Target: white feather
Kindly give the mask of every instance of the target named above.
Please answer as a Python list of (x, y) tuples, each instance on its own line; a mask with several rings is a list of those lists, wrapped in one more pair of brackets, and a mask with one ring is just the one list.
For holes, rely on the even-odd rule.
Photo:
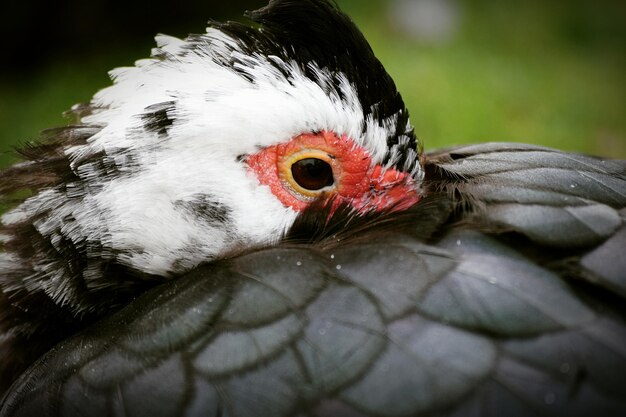
[[(63, 236), (77, 242), (97, 242), (116, 255), (119, 262), (140, 271), (165, 276), (219, 256), (234, 248), (277, 241), (294, 221), (297, 213), (282, 205), (266, 186), (261, 186), (237, 159), (238, 155), (252, 154), (265, 147), (286, 141), (302, 133), (325, 130), (348, 136), (369, 151), (375, 164), (381, 162), (387, 151), (386, 140), (397, 118), (392, 117), (381, 126), (371, 117), (365, 120), (355, 89), (344, 76), (310, 64), (320, 80), (339, 79), (339, 94), (327, 92), (317, 83), (306, 77), (295, 63), (281, 61), (277, 56), (245, 55), (236, 39), (210, 27), (204, 37), (208, 46), (194, 52), (185, 49), (186, 41), (163, 35), (157, 36), (157, 53), (166, 52), (170, 59), (146, 59), (129, 68), (119, 68), (110, 72), (114, 84), (96, 94), (91, 102), (98, 110), (83, 119), (84, 123), (104, 126), (87, 143), (66, 149), (76, 173), (88, 184), (87, 194), (81, 198), (68, 198), (68, 191), (46, 189), (3, 216), (2, 221), (9, 226), (42, 213), (47, 214), (35, 224), (39, 232), (54, 241)], [(215, 224), (193, 216), (177, 208), (178, 203), (192, 200), (198, 194), (209, 195), (230, 212), (230, 221), (225, 224)], [(143, 129), (142, 116), (151, 105), (175, 101), (174, 120), (166, 138)], [(130, 173), (113, 179), (101, 178), (94, 168), (82, 161), (98, 152), (104, 152), (112, 159), (122, 161), (132, 154), (134, 166), (128, 169)], [(221, 65), (225, 57), (238, 61), (236, 68)], [(276, 65), (288, 70), (292, 78), (286, 79)], [(42, 269), (55, 267), (42, 263)]]

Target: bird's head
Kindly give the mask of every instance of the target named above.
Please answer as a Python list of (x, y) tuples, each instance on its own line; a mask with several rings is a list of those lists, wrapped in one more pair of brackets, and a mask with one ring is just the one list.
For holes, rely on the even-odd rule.
[(35, 194), (3, 216), (8, 249), (4, 264), (17, 260), (27, 264), (32, 286), (36, 281), (50, 298), (63, 302), (79, 287), (63, 283), (68, 276), (90, 289), (109, 285), (112, 265), (140, 274), (168, 277), (238, 249), (279, 241), (314, 201), (350, 207), (355, 214), (400, 209), (413, 205), (420, 197), (420, 147), (410, 124), (406, 108), (394, 84), (355, 25), (328, 0), (274, 0), (266, 7), (248, 15), (259, 25), (210, 22), (206, 32), (182, 40), (160, 35), (150, 58), (111, 72), (113, 85), (97, 93), (87, 107), (73, 109), (81, 115), (80, 124), (57, 131), (47, 143), (26, 151), (31, 160), (9, 169), (2, 188), (11, 191), (21, 186), (35, 188)]

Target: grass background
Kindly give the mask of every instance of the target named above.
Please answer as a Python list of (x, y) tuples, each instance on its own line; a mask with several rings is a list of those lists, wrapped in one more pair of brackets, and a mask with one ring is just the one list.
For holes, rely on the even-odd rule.
[[(362, 29), (380, 59), (394, 78), (408, 105), (418, 135), (427, 149), (464, 143), (491, 141), (521, 141), (603, 156), (626, 158), (626, 10), (621, 1), (614, 0), (553, 2), (533, 0), (514, 2), (491, 0), (458, 0), (460, 21), (456, 34), (446, 41), (434, 43), (412, 39), (404, 35), (387, 13), (387, 0), (338, 0), (339, 4)], [(53, 49), (49, 58), (26, 70), (7, 62), (0, 84), (0, 168), (15, 160), (10, 150), (13, 146), (36, 138), (41, 129), (66, 124), (61, 114), (75, 103), (88, 101), (94, 92), (110, 83), (106, 72), (114, 67), (130, 65), (135, 60), (148, 55), (154, 32), (135, 34), (127, 41), (85, 49), (73, 54), (71, 42), (57, 57)], [(23, 44), (27, 53), (38, 54), (40, 48), (52, 48), (43, 33), (40, 44)], [(184, 20), (180, 26), (186, 28), (169, 34), (180, 36), (203, 30), (204, 25), (184, 26)], [(96, 31), (106, 38), (106, 25), (96, 25)], [(199, 17), (205, 21), (212, 15)]]

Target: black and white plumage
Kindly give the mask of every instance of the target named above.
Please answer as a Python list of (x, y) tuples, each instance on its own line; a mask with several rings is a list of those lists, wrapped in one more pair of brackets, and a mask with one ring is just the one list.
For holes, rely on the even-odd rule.
[[(395, 86), (350, 20), (327, 1), (276, 1), (252, 15), (262, 28), (212, 22), (206, 34), (182, 40), (158, 36), (153, 58), (114, 72), (115, 85), (97, 94), (88, 108), (76, 108), (82, 124), (53, 131), (47, 141), (23, 152), (31, 160), (5, 170), (0, 189), (5, 194), (30, 187), (35, 194), (4, 216), (0, 317), (3, 378), (11, 381), (41, 354), (45, 355), (18, 379), (4, 398), (1, 415), (504, 415), (588, 415), (590, 411), (611, 415), (623, 414), (626, 376), (625, 267), (621, 253), (626, 242), (626, 164), (518, 144), (489, 144), (455, 148), (423, 155)], [(274, 189), (287, 181), (263, 183), (261, 172), (249, 169), (255, 156), (294, 137), (330, 132), (368, 155), (368, 168), (404, 173), (399, 184), (421, 200), (408, 210), (394, 210), (396, 203), (376, 205), (391, 187), (367, 198), (342, 199), (339, 191), (328, 189), (331, 200), (301, 199), (308, 208), (284, 203)]]

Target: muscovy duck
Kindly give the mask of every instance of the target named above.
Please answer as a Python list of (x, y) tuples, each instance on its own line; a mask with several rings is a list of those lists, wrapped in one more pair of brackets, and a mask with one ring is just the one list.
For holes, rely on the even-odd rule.
[(73, 108), (79, 124), (48, 131), (39, 143), (20, 150), (26, 160), (1, 172), (0, 191), (6, 200), (30, 194), (2, 217), (0, 267), (0, 364), (1, 416), (291, 416), (401, 416), (622, 415), (626, 412), (626, 257), (626, 162), (600, 159), (522, 144), (491, 143), (423, 153), (398, 90), (356, 26), (328, 0), (271, 0), (268, 6), (248, 15), (257, 25), (211, 22), (206, 32), (183, 40), (159, 35), (151, 58), (111, 72), (115, 84), (96, 94), (90, 104)]

